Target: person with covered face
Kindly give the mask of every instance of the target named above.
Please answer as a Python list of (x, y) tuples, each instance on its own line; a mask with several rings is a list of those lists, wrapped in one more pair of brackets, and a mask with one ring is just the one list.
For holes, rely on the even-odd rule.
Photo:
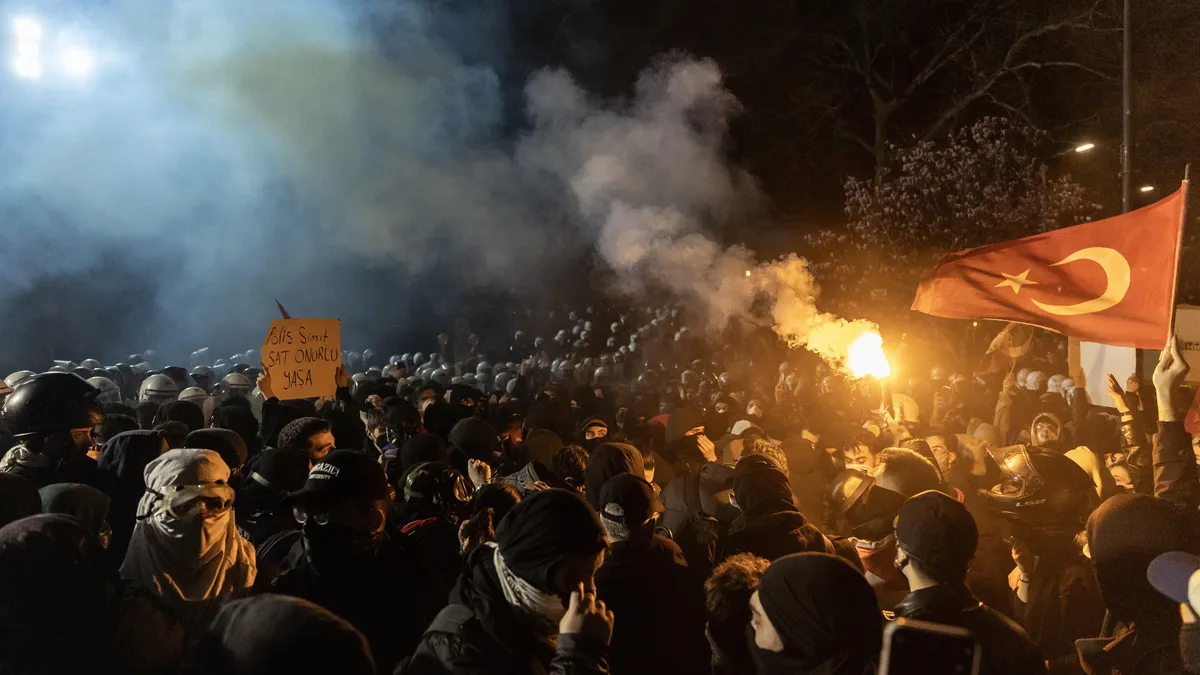
[(148, 464), (145, 470), (145, 492), (138, 505), (136, 526), (121, 569), (122, 575), (138, 582), (157, 593), (168, 606), (177, 613), (189, 629), (202, 627), (214, 617), (222, 602), (249, 592), (256, 577), (255, 549), (238, 533), (233, 512), (234, 490), (227, 484), (231, 472), (216, 452), (205, 450), (181, 449), (169, 451)]
[(843, 559), (823, 553), (799, 553), (786, 556), (773, 562), (764, 574), (758, 589), (751, 597), (753, 642), (752, 653), (758, 675), (870, 675), (874, 673), (882, 643), (883, 618), (870, 587), (857, 570)]
[(1079, 661), (1075, 648), (1075, 640), (1096, 637), (1101, 629), (1105, 612), (1091, 561), (1082, 549), (1080, 534), (1096, 500), (1093, 482), (1077, 464), (1062, 454), (1024, 446), (1011, 446), (990, 451), (1005, 478), (985, 494), (990, 509), (1010, 523), (1013, 542), (1012, 556), (1016, 565), (1009, 582), (1015, 587), (1013, 602), (1015, 617), (1048, 661), (1050, 673), (1078, 672)]
[(966, 628), (980, 645), (982, 657), (981, 675), (1003, 675), (1011, 673), (1044, 673), (1046, 669), (1043, 657), (1022, 629), (1004, 615), (979, 601), (966, 585), (967, 572), (976, 551), (978, 532), (974, 519), (961, 503), (941, 492), (930, 490), (911, 497), (900, 509), (895, 526), (897, 549), (895, 565), (907, 578), (910, 592), (894, 609), (898, 617), (913, 619)]
[(92, 436), (93, 428), (104, 419), (96, 399), (101, 392), (76, 374), (58, 372), (48, 372), (26, 378), (5, 400), (0, 416), (7, 430), (19, 444), (6, 452), (0, 460), (0, 473), (12, 473), (27, 478), (40, 488), (55, 482), (72, 482), (100, 486), (96, 462), (88, 456), (94, 444)]
[(673, 541), (654, 532), (658, 516), (664, 510), (647, 480), (628, 474), (619, 474), (606, 482), (600, 493), (601, 519), (610, 543), (609, 551), (595, 579), (598, 597), (622, 620), (615, 625), (611, 648), (611, 663), (614, 672), (710, 673), (710, 656), (704, 636), (704, 607), (701, 578), (690, 570), (681, 550)]
[[(349, 621), (368, 638), (380, 672), (389, 672), (401, 658), (413, 651), (423, 628), (446, 600), (430, 597), (421, 580), (421, 571), (388, 535), (385, 521), (393, 497), (381, 465), (369, 456), (355, 450), (335, 450), (313, 466), (303, 488), (289, 495), (287, 500), (302, 531), (303, 560), (285, 572), (273, 584), (271, 592), (302, 598), (326, 608)], [(412, 584), (399, 583), (403, 579), (419, 580)]]
[(738, 463), (733, 480), (734, 497), (741, 513), (733, 522), (721, 547), (720, 559), (741, 553), (749, 553), (772, 561), (785, 555), (802, 552), (835, 553), (833, 545), (797, 508), (786, 474), (772, 460), (760, 455), (751, 455), (742, 458)]
[(467, 555), (462, 572), (448, 605), (429, 626), (409, 663), (396, 672), (408, 675), (483, 675), (493, 673), (567, 675), (608, 673), (608, 647), (614, 619), (602, 600), (596, 599), (593, 576), (602, 563), (607, 546), (605, 532), (595, 512), (581, 497), (569, 491), (550, 489), (526, 497), (504, 517), (496, 531), (496, 542), (483, 544)]

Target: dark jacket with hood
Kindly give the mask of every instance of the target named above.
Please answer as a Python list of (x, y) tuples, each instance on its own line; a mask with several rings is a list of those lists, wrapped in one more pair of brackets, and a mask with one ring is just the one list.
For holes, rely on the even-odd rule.
[(792, 553), (815, 552), (836, 555), (833, 544), (797, 510), (787, 478), (769, 459), (761, 456), (747, 456), (739, 462), (734, 479), (734, 493), (742, 512), (730, 526), (720, 557), (724, 559), (739, 553), (751, 553), (771, 561)]
[(611, 646), (611, 664), (614, 672), (678, 673), (709, 674), (711, 666), (709, 650), (705, 635), (705, 606), (701, 578), (690, 571), (679, 547), (672, 541), (647, 532), (633, 540), (613, 543), (595, 579), (598, 596), (614, 614), (623, 618), (615, 623)]
[[(398, 541), (386, 540), (371, 554), (362, 554), (329, 562), (314, 558), (310, 551), (296, 566), (279, 576), (271, 588), (271, 592), (301, 598), (326, 608), (345, 619), (362, 632), (370, 644), (379, 672), (389, 673), (403, 657), (412, 652), (420, 638), (422, 629), (445, 603), (445, 598), (431, 597), (428, 588), (419, 582), (421, 571)], [(300, 544), (308, 550), (307, 541)]]
[(556, 640), (550, 640), (507, 600), (495, 562), (498, 550), (510, 572), (545, 594), (552, 592), (554, 570), (568, 555), (595, 553), (604, 547), (604, 534), (597, 515), (574, 493), (561, 490), (545, 490), (526, 498), (506, 515), (497, 530), (497, 544), (478, 547), (467, 555), (457, 584), (450, 596), (450, 605), (443, 609), (429, 626), (413, 656), (395, 672), (406, 675), (602, 675), (608, 673), (608, 646), (585, 634), (558, 635)]
[(895, 616), (967, 628), (980, 645), (982, 654), (981, 675), (1037, 674), (1046, 672), (1044, 658), (1020, 627), (1005, 616), (981, 603), (964, 584), (940, 584), (935, 586), (912, 592), (895, 608)]
[(122, 432), (108, 441), (98, 461), (98, 467), (101, 473), (103, 488), (111, 500), (107, 519), (113, 532), (108, 549), (113, 560), (123, 560), (129, 545), (136, 522), (137, 506), (146, 489), (144, 481), (144, 470), (147, 465), (161, 454), (163, 446), (162, 438), (157, 431), (138, 431)]

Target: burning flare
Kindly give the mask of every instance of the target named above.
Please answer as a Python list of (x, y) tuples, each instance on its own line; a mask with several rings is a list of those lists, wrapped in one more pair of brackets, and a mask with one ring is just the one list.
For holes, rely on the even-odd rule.
[(880, 380), (891, 373), (890, 366), (882, 350), (882, 338), (878, 333), (869, 331), (863, 333), (849, 345), (846, 366), (855, 377), (859, 378), (871, 375)]

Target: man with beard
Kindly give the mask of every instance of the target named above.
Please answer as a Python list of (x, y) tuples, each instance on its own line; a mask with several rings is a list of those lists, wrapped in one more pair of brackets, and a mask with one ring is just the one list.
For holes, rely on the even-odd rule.
[(93, 445), (92, 430), (103, 418), (96, 400), (100, 391), (78, 376), (70, 373), (49, 372), (28, 377), (5, 401), (0, 417), (7, 429), (20, 444), (7, 452), (0, 461), (0, 472), (17, 474), (30, 480), (39, 488), (57, 482), (81, 483), (99, 487), (97, 464), (87, 454)]
[(386, 534), (385, 525), (392, 494), (381, 465), (365, 454), (351, 450), (334, 450), (312, 468), (304, 487), (287, 498), (301, 527), (304, 561), (278, 578), (272, 588), (273, 592), (298, 597), (321, 605), (346, 619), (367, 636), (380, 671), (388, 673), (404, 655), (413, 652), (422, 631), (446, 600), (428, 597), (422, 584), (400, 583), (403, 579), (420, 579), (420, 572)]

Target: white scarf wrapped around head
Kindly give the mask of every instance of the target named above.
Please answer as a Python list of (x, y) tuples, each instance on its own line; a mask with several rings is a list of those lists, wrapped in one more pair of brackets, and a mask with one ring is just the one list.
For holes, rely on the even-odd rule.
[(209, 450), (177, 449), (165, 453), (147, 465), (143, 474), (147, 490), (138, 505), (138, 519), (121, 572), (122, 576), (135, 580), (157, 593), (191, 626), (200, 625), (212, 616), (222, 600), (246, 591), (252, 586), (256, 575), (255, 549), (236, 530), (233, 510), (216, 517), (176, 518), (163, 508), (159, 495), (171, 486), (223, 483), (229, 480), (230, 470), (217, 453)]

